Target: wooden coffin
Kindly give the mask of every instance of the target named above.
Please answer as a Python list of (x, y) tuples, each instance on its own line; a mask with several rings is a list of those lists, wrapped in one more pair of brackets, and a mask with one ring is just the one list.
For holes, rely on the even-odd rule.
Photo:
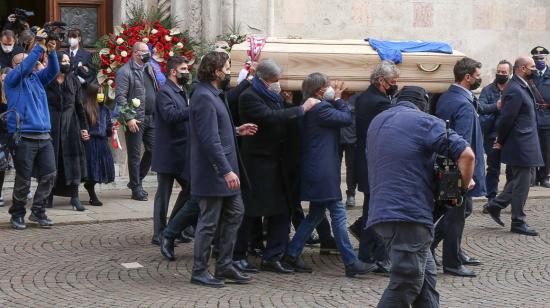
[[(364, 91), (369, 86), (369, 78), (372, 70), (381, 60), (376, 51), (366, 42), (362, 40), (318, 40), (269, 38), (261, 52), (260, 59), (270, 58), (276, 61), (283, 69), (282, 79), (280, 80), (282, 88), (286, 90), (300, 90), (303, 79), (309, 74), (315, 72), (321, 72), (326, 74), (333, 80), (344, 80), (349, 92)], [(400, 72), (399, 86), (410, 85), (422, 86), (432, 93), (440, 93), (445, 91), (454, 80), (453, 73), (453, 68), (457, 60), (462, 59), (465, 55), (455, 50), (453, 54), (431, 53), (403, 53), (403, 63), (398, 65)], [(235, 84), (239, 71), (247, 58), (248, 42), (233, 46), (231, 51), (232, 65), (232, 83)]]

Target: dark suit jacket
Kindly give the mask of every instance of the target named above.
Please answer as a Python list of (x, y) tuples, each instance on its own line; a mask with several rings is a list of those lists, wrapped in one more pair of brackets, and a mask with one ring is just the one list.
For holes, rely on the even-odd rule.
[(285, 148), (285, 143), (287, 135), (287, 125), (290, 120), (305, 115), (302, 106), (285, 108), (274, 103), (270, 100), (255, 91), (253, 87), (249, 87), (241, 94), (238, 105), (240, 119), (244, 123), (254, 123), (258, 125), (258, 131), (256, 135), (241, 139), (240, 152), (250, 180), (251, 189), (243, 189), (243, 196), (247, 216), (271, 216), (281, 214), (289, 210), (289, 204), (291, 190), (288, 177), (288, 165), (284, 158), (284, 151), (299, 151), (299, 149)]
[(504, 90), (502, 99), (503, 105), (501, 112), (499, 125), (497, 130), (499, 142), (503, 145), (501, 156), (502, 163), (509, 164), (513, 166), (531, 167), (544, 166), (541, 152), (537, 130), (537, 125), (534, 106), (534, 96), (529, 87), (518, 76), (514, 76), (508, 83)]
[(334, 102), (323, 101), (311, 109), (304, 118), (303, 125), (303, 153), (301, 163), (301, 200), (306, 201), (321, 202), (342, 200), (340, 185), (341, 174), (339, 154), (340, 140), (340, 128), (352, 125), (352, 117), (349, 108), (345, 102), (341, 99)]
[(232, 171), (239, 175), (239, 162), (236, 145), (235, 130), (228, 107), (221, 95), (222, 91), (217, 89), (207, 82), (200, 82), (194, 89), (190, 106), (190, 143), (191, 149), (190, 153), (191, 169), (191, 195), (198, 197), (220, 197), (238, 195), (241, 190), (229, 190), (223, 176)]
[(91, 60), (92, 56), (90, 52), (82, 48), (79, 48), (75, 56), (71, 58), (71, 50), (69, 49), (64, 52), (70, 57), (71, 65), (71, 70), (75, 70), (78, 66), (79, 62), (82, 62), (82, 65), (89, 67), (87, 68), (92, 68), (92, 62)]
[(476, 184), (475, 188), (467, 193), (471, 196), (485, 196), (486, 192), (485, 179), (484, 154), (483, 139), (481, 131), (481, 126), (477, 112), (477, 107), (474, 98), (473, 93), (458, 86), (453, 83), (446, 92), (441, 95), (437, 104), (435, 116), (445, 121), (449, 120), (452, 129), (469, 143), (476, 157), (474, 172), (474, 180)]
[(155, 145), (153, 149), (152, 166), (153, 171), (160, 173), (181, 176), (189, 180), (189, 164), (188, 130), (189, 122), (189, 107), (186, 93), (172, 81), (167, 79), (166, 83), (162, 86), (156, 96), (155, 113)]
[(376, 115), (389, 108), (391, 104), (391, 102), (388, 96), (378, 90), (374, 85), (370, 85), (366, 91), (360, 94), (355, 103), (356, 131), (357, 142), (355, 160), (358, 184), (358, 190), (365, 193), (369, 191), (368, 173), (368, 169), (366, 157), (366, 148), (368, 127)]

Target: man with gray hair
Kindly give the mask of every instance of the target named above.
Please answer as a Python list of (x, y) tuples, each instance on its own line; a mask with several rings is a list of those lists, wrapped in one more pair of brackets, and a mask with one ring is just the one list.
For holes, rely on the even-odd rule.
[[(130, 180), (128, 186), (132, 191), (132, 199), (140, 201), (147, 201), (147, 195), (142, 186), (142, 180), (149, 170), (151, 164), (152, 152), (154, 141), (154, 115), (156, 94), (159, 88), (152, 66), (148, 63), (151, 57), (151, 54), (147, 45), (142, 42), (137, 42), (132, 49), (132, 58), (117, 71), (116, 79), (115, 102), (118, 108), (124, 107), (121, 115), (128, 129), (125, 133), (128, 159), (128, 171)], [(141, 154), (141, 144), (146, 147), (142, 158)], [(158, 238), (153, 238), (153, 243), (158, 245)], [(131, 109), (135, 112), (127, 112)], [(128, 104), (130, 108), (126, 108)]]
[(392, 96), (396, 94), (398, 88), (397, 83), (400, 74), (399, 70), (393, 62), (389, 61), (383, 61), (373, 69), (370, 79), (370, 85), (367, 90), (360, 95), (357, 99), (355, 109), (357, 143), (355, 161), (356, 174), (358, 182), (358, 190), (364, 193), (363, 212), (363, 216), (357, 219), (350, 227), (350, 232), (360, 241), (359, 254), (359, 259), (364, 262), (375, 263), (379, 265), (378, 271), (383, 272), (388, 272), (385, 249), (383, 244), (373, 230), (367, 230), (365, 226), (368, 216), (370, 191), (369, 189), (368, 172), (366, 154), (367, 134), (368, 128), (371, 122), (377, 115), (390, 107)]

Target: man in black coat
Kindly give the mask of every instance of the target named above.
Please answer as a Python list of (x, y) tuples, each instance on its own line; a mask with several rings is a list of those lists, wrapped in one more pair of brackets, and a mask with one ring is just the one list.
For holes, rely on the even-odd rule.
[(289, 106), (280, 93), (279, 79), (281, 75), (281, 70), (277, 63), (271, 60), (264, 60), (257, 66), (256, 76), (252, 81), (252, 85), (241, 94), (238, 106), (240, 119), (244, 122), (253, 122), (259, 126), (258, 134), (242, 140), (240, 148), (243, 160), (252, 187), (243, 189), (243, 196), (245, 207), (245, 216), (237, 242), (234, 255), (235, 265), (238, 269), (245, 271), (255, 271), (247, 261), (246, 257), (250, 228), (250, 223), (254, 223), (258, 217), (267, 217), (267, 244), (262, 256), (262, 269), (279, 273), (288, 273), (293, 271), (287, 268), (280, 262), (286, 250), (290, 224), (290, 208), (291, 192), (290, 181), (287, 177), (288, 173), (288, 162), (284, 160), (286, 151), (298, 151), (298, 149), (290, 149), (285, 147), (287, 134), (286, 125), (289, 120), (301, 117), (320, 101), (313, 99), (309, 100), (301, 106)]
[[(386, 258), (385, 249), (383, 244), (373, 230), (365, 229), (368, 213), (370, 192), (369, 188), (368, 173), (366, 154), (367, 134), (368, 128), (371, 122), (377, 115), (390, 107), (391, 103), (391, 96), (397, 92), (397, 83), (399, 76), (399, 70), (392, 61), (382, 61), (373, 71), (370, 78), (371, 83), (367, 90), (358, 97), (355, 104), (356, 130), (357, 142), (355, 160), (356, 175), (358, 182), (358, 190), (364, 193), (363, 211), (363, 215), (354, 222), (350, 227), (350, 232), (360, 241), (359, 254), (359, 259), (364, 262), (384, 261)], [(384, 267), (381, 265), (379, 270), (384, 271)]]
[(0, 64), (0, 68), (11, 67), (13, 57), (17, 54), (24, 52), (24, 49), (20, 46), (16, 45), (16, 38), (14, 32), (10, 30), (3, 30), (0, 35)]
[(499, 213), (511, 203), (512, 209), (511, 222), (511, 232), (532, 236), (537, 236), (538, 232), (528, 226), (526, 222), (526, 216), (524, 209), (530, 187), (530, 169), (544, 164), (541, 153), (537, 131), (537, 125), (534, 104), (535, 97), (529, 86), (528, 81), (533, 79), (537, 71), (534, 60), (529, 57), (521, 57), (516, 60), (514, 66), (514, 76), (509, 82), (503, 93), (503, 107), (501, 111), (497, 140), (494, 147), (501, 150), (501, 158), (503, 163), (511, 166), (512, 172), (512, 179), (506, 183), (503, 191), (487, 205), (487, 209), (492, 219), (500, 225), (504, 226)]
[[(222, 97), (223, 89), (230, 80), (229, 57), (226, 53), (213, 51), (205, 55), (201, 61), (198, 71), (199, 84), (195, 88), (190, 109), (190, 159), (193, 163), (191, 167), (191, 195), (199, 198), (200, 214), (196, 229), (194, 247), (194, 262), (191, 283), (214, 287), (224, 287), (224, 279), (240, 283), (247, 283), (251, 278), (242, 274), (233, 266), (232, 257), (238, 229), (243, 218), (244, 208), (241, 197), (239, 173), (239, 157), (235, 135), (254, 135), (258, 126), (251, 124), (244, 124), (236, 129), (233, 124), (227, 103)], [(217, 242), (218, 253), (216, 266), (215, 277), (208, 272), (208, 262), (214, 235), (218, 235)]]
[(166, 226), (166, 217), (174, 180), (178, 182), (182, 189), (177, 199), (177, 203), (185, 203), (189, 198), (189, 174), (188, 132), (189, 108), (188, 99), (184, 87), (189, 80), (189, 73), (187, 63), (184, 57), (173, 57), (168, 60), (166, 73), (167, 77), (166, 82), (159, 91), (156, 98), (155, 139), (158, 141), (153, 149), (152, 168), (157, 173), (158, 187), (155, 197), (154, 206), (154, 229), (153, 242), (159, 243), (159, 238)]

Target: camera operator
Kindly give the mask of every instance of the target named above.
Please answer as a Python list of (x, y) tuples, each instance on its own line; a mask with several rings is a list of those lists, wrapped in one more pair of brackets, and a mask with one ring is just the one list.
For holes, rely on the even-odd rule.
[(10, 30), (3, 30), (0, 35), (0, 42), (1, 46), (0, 51), (0, 68), (11, 67), (12, 60), (15, 55), (24, 52), (24, 48), (16, 44), (16, 38), (14, 32)]
[[(48, 109), (48, 103), (44, 87), (55, 79), (60, 70), (56, 50), (56, 40), (46, 41), (47, 35), (42, 29), (37, 35), (42, 38), (34, 47), (29, 55), (22, 53), (15, 56), (12, 61), (13, 70), (6, 76), (5, 83), (8, 109), (14, 109), (20, 116), (19, 128), (14, 114), (10, 114), (8, 118), (8, 132), (13, 135), (15, 143), (15, 155), (14, 162), (16, 173), (13, 195), (13, 203), (9, 211), (12, 217), (10, 221), (13, 228), (21, 230), (26, 228), (24, 217), (26, 213), (25, 208), (31, 182), (31, 176), (36, 176), (38, 183), (29, 219), (38, 223), (43, 227), (51, 227), (54, 223), (45, 215), (45, 204), (54, 184), (56, 170), (53, 146), (50, 135), (51, 124)], [(48, 54), (48, 65), (45, 69), (35, 72), (34, 67), (44, 52)]]
[(11, 30), (18, 34), (25, 30), (29, 30), (30, 26), (27, 20), (30, 17), (34, 16), (34, 12), (25, 10), (18, 8), (14, 9), (14, 13), (9, 15), (6, 22), (3, 27), (3, 30)]
[[(435, 180), (434, 163), (434, 154), (448, 155), (457, 162), (462, 176), (462, 187), (473, 187), (474, 183), (472, 179), (475, 157), (472, 150), (464, 139), (452, 131), (447, 136), (445, 122), (426, 113), (428, 105), (427, 92), (421, 87), (405, 86), (399, 94), (396, 105), (376, 116), (369, 126), (367, 138), (367, 156), (370, 193), (369, 211), (367, 228), (373, 227), (385, 243), (391, 263), (390, 281), (377, 307), (439, 307), (439, 295), (436, 289), (436, 266), (430, 247), (434, 233), (433, 217), (434, 203), (433, 184)], [(388, 140), (397, 140), (400, 142), (388, 142)]]

